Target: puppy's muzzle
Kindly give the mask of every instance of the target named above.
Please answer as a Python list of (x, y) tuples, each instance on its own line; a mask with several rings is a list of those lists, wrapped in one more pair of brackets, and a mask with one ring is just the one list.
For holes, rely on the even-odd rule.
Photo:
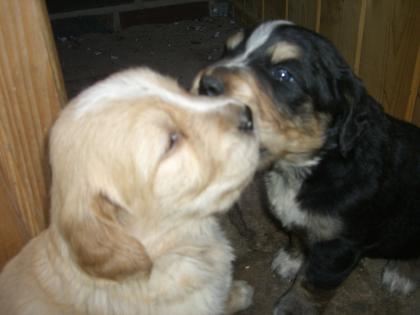
[[(199, 84), (198, 91), (200, 95), (211, 96), (221, 96), (224, 92), (224, 85), (222, 81), (215, 76), (207, 75), (203, 75), (200, 80)], [(238, 129), (245, 132), (254, 130), (254, 125), (253, 121), (252, 112), (248, 106), (245, 106), (240, 109)]]
[(254, 129), (253, 119), (251, 110), (248, 106), (240, 104), (231, 104), (224, 108), (221, 112), (224, 120), (232, 127), (236, 128), (239, 132), (243, 133), (252, 134)]
[(222, 81), (214, 76), (208, 75), (203, 75), (200, 80), (199, 84), (199, 88), (198, 90), (199, 94), (209, 96), (218, 96), (224, 93), (224, 86)]
[(245, 132), (249, 132), (253, 130), (254, 128), (252, 113), (251, 109), (249, 107), (245, 105), (241, 110), (239, 121), (238, 129)]

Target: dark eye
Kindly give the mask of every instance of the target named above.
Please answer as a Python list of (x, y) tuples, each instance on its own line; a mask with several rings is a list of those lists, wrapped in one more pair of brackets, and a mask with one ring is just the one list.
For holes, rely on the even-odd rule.
[(169, 139), (167, 151), (169, 151), (173, 148), (175, 147), (178, 142), (180, 138), (180, 134), (177, 132), (171, 132), (169, 135)]
[(284, 82), (293, 82), (295, 81), (293, 77), (289, 71), (281, 67), (275, 67), (271, 72), (272, 75), (276, 80)]

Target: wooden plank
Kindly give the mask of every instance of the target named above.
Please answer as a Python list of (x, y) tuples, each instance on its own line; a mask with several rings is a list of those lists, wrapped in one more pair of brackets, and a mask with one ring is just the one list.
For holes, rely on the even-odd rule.
[(319, 19), (318, 15), (320, 4), (320, 0), (288, 0), (287, 7), (288, 12), (287, 13), (287, 19), (288, 19), (299, 25), (310, 29), (316, 31), (319, 23)]
[(237, 18), (240, 24), (247, 27), (252, 27), (259, 23), (262, 19), (262, 3), (261, 5), (260, 12), (257, 12), (257, 10), (250, 1), (251, 0), (234, 0), (233, 3), (234, 11)]
[(288, 0), (263, 0), (263, 20), (285, 19), (286, 19), (286, 1)]
[(0, 1), (0, 71), (0, 150), (1, 182), (0, 205), (7, 205), (2, 210), (0, 220), (5, 224), (5, 217), (15, 222), (9, 226), (11, 230), (14, 225), (16, 233), (11, 235), (21, 235), (21, 239), (10, 239), (6, 237), (0, 238), (0, 249), (8, 248), (12, 244), (16, 245), (40, 232), (45, 226), (47, 218), (49, 180), (49, 171), (46, 153), (48, 131), (60, 108), (66, 101), (65, 91), (48, 17), (44, 2), (40, 0), (28, 0), (26, 1)]
[(9, 258), (14, 256), (19, 250), (30, 238), (21, 221), (17, 215), (19, 213), (17, 205), (14, 203), (14, 199), (9, 184), (5, 180), (5, 175), (2, 169), (0, 169), (0, 199), (1, 203), (0, 210), (0, 262), (0, 269), (6, 263)]
[(370, 0), (367, 4), (365, 32), (363, 38), (359, 73), (369, 91), (384, 107), (387, 112), (399, 118), (404, 118), (407, 111), (408, 101), (419, 42), (420, 26), (420, 1), (414, 0), (395, 1), (391, 0)]
[(244, 0), (244, 11), (251, 15), (254, 18), (256, 23), (258, 23), (262, 21), (263, 13), (263, 8), (262, 1), (260, 0)]
[(366, 22), (367, 0), (362, 0), (361, 5), (360, 11), (359, 22), (358, 30), (356, 47), (354, 64), (353, 67), (354, 72), (358, 75), (359, 75), (361, 54), (363, 45), (363, 39)]
[(238, 7), (243, 8), (244, 4), (244, 0), (232, 0), (233, 5)]
[(420, 94), (417, 95), (417, 96), (415, 105), (413, 115), (412, 122), (418, 126), (420, 127)]
[(243, 26), (251, 26), (255, 24), (256, 22), (253, 16), (245, 11), (244, 8), (244, 0), (234, 0), (233, 3), (233, 8), (234, 14), (239, 24)]
[(409, 97), (406, 113), (404, 118), (408, 121), (413, 122), (416, 117), (414, 117), (415, 113), (416, 105), (418, 106), (418, 100), (420, 81), (420, 44), (418, 47), (416, 60), (413, 77), (411, 84), (410, 92)]
[(343, 0), (339, 1), (335, 0), (323, 0), (321, 10), (320, 29), (320, 33), (332, 41), (349, 64), (354, 67), (356, 60), (356, 55), (359, 31), (359, 21), (361, 14), (362, 0)]

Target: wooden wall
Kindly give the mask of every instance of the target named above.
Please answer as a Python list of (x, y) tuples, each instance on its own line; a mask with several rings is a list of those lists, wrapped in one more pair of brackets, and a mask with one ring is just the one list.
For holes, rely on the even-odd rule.
[(387, 112), (399, 118), (416, 123), (420, 126), (420, 100), (419, 96), (420, 70), (420, 0), (233, 0), (235, 10), (244, 24), (253, 24), (272, 19), (288, 19), (300, 25), (307, 27), (320, 33), (332, 41), (363, 81), (368, 90), (384, 107)]
[(60, 69), (46, 9), (42, 0), (26, 0), (24, 1), (0, 1), (0, 178), (0, 268), (11, 257), (31, 238), (39, 233), (47, 225), (49, 178), (49, 169), (47, 159), (47, 138), (49, 129), (66, 97)]

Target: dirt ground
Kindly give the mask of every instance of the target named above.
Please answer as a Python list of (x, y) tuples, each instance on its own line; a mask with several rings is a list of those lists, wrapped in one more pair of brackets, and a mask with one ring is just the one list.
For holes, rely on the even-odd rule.
[[(73, 97), (82, 89), (113, 72), (129, 67), (145, 65), (178, 79), (181, 84), (188, 87), (192, 79), (199, 69), (217, 59), (221, 55), (225, 38), (240, 26), (229, 18), (206, 18), (190, 21), (181, 21), (169, 24), (141, 25), (126, 29), (116, 34), (86, 34), (75, 37), (57, 37), (56, 40), (66, 86), (69, 97)], [(255, 289), (254, 304), (240, 315), (265, 315), (272, 314), (272, 307), (278, 297), (289, 287), (289, 283), (280, 280), (270, 270), (271, 260), (277, 249), (287, 241), (287, 237), (269, 217), (263, 208), (259, 192), (260, 186), (258, 177), (243, 194), (237, 206), (227, 215), (221, 218), (226, 231), (234, 246), (237, 258), (235, 265), (235, 278), (247, 280)], [(326, 311), (326, 315), (365, 315), (369, 314), (388, 315), (400, 314), (407, 315), (420, 314), (420, 290), (408, 297), (393, 296), (382, 287), (380, 280), (384, 261), (376, 260), (364, 260), (340, 289)]]

